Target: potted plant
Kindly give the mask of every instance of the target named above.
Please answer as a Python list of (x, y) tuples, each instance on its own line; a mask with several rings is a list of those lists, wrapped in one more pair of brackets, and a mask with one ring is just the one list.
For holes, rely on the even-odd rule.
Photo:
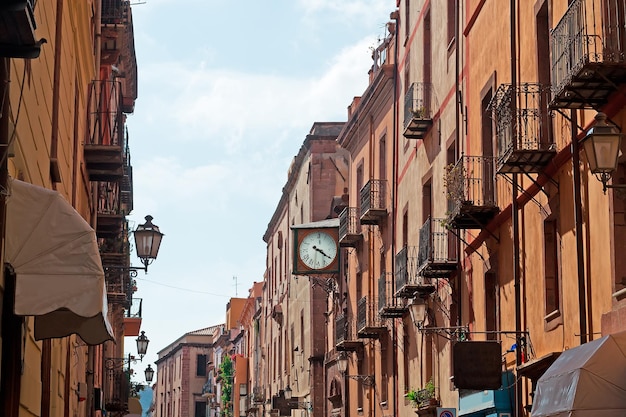
[(405, 398), (407, 398), (412, 406), (414, 407), (418, 407), (419, 405), (419, 398), (418, 391), (414, 389), (410, 389), (405, 395)]
[(434, 405), (438, 405), (438, 401), (436, 397), (435, 388), (434, 382), (432, 378), (425, 384), (425, 386), (417, 392), (418, 401), (417, 401), (419, 409), (420, 408), (428, 407)]

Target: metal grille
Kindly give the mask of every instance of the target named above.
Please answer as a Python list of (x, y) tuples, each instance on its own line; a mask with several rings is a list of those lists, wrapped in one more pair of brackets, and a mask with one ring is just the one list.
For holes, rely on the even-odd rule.
[(404, 112), (404, 129), (408, 126), (413, 119), (432, 119), (434, 111), (433, 87), (430, 83), (415, 82), (410, 86), (405, 95)]
[(339, 214), (339, 237), (340, 241), (349, 235), (355, 235), (360, 234), (361, 230), (361, 225), (358, 216), (358, 209), (354, 207), (347, 207)]
[[(549, 148), (552, 144), (548, 135), (548, 124), (552, 121), (549, 119), (548, 106), (550, 98), (550, 92), (549, 88), (540, 84), (528, 83), (523, 83), (514, 88), (509, 84), (500, 85), (494, 96), (489, 108), (496, 123), (498, 143), (498, 155), (502, 156), (513, 150), (540, 150)], [(512, 115), (511, 106), (515, 100), (516, 110), (516, 115)], [(515, 136), (513, 136), (513, 127), (515, 127)]]
[(336, 344), (341, 344), (341, 343), (355, 340), (355, 332), (353, 326), (353, 322), (347, 314), (342, 314), (337, 317), (335, 324), (336, 340)]
[(87, 140), (87, 144), (92, 145), (105, 145), (126, 147), (124, 132), (123, 114), (121, 110), (122, 97), (120, 84), (116, 81), (108, 81), (94, 80), (90, 86), (88, 112), (90, 130)]
[(570, 80), (571, 75), (588, 63), (622, 63), (626, 62), (625, 48), (626, 44), (626, 3), (622, 0), (576, 0), (571, 3), (567, 11), (551, 33), (551, 45), (552, 75), (553, 91), (560, 91)]
[(379, 312), (386, 308), (393, 308), (401, 306), (400, 300), (394, 295), (394, 285), (393, 276), (391, 272), (385, 272), (381, 274), (378, 283), (378, 302)]
[(449, 200), (454, 211), (462, 204), (466, 204), (476, 206), (495, 206), (495, 175), (494, 166), (495, 158), (484, 156), (462, 156), (454, 166), (448, 168), (445, 179), (445, 183)]
[(386, 180), (378, 180), (374, 179), (367, 182), (364, 187), (360, 190), (361, 214), (368, 212), (370, 210), (386, 210)]
[(457, 258), (455, 249), (456, 245), (451, 238), (451, 232), (444, 226), (445, 220), (443, 219), (433, 218), (429, 217), (420, 230), (420, 239), (418, 261), (420, 267), (427, 263), (435, 263), (456, 262)]

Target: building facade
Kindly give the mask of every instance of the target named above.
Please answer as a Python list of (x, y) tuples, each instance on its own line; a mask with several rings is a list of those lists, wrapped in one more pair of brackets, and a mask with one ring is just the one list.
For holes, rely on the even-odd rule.
[(61, 1), (41, 2), (26, 0), (0, 6), (0, 50), (3, 85), (2, 98), (0, 180), (3, 191), (0, 213), (3, 246), (2, 313), (2, 347), (0, 387), (0, 408), (2, 415), (89, 416), (127, 412), (130, 392), (129, 374), (123, 369), (124, 336), (139, 335), (141, 309), (138, 302), (133, 306), (133, 286), (129, 274), (130, 257), (126, 217), (132, 209), (132, 179), (124, 114), (132, 113), (137, 95), (137, 75), (130, 1), (110, 0), (69, 3)]
[(193, 417), (206, 416), (207, 400), (203, 393), (208, 392), (205, 386), (208, 376), (214, 370), (213, 361), (215, 340), (221, 333), (223, 326), (217, 325), (186, 333), (168, 346), (158, 352), (158, 358), (156, 362), (157, 379), (154, 389), (154, 404), (153, 417)]

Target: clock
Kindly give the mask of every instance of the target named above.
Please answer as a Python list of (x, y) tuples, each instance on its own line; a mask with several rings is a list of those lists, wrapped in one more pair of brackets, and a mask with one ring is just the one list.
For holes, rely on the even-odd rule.
[(317, 228), (313, 229), (295, 229), (295, 235), (294, 272), (296, 274), (305, 274), (314, 272), (319, 273), (331, 273), (338, 272), (338, 257), (339, 253), (338, 248), (337, 229), (330, 228), (320, 229)]

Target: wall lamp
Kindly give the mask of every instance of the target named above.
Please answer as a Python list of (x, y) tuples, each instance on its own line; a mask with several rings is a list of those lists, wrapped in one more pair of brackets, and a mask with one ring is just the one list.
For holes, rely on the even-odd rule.
[(160, 232), (159, 227), (152, 223), (153, 217), (149, 215), (145, 216), (146, 223), (139, 225), (133, 233), (137, 255), (144, 266), (143, 267), (133, 266), (125, 266), (107, 265), (103, 268), (106, 270), (119, 270), (128, 271), (134, 278), (137, 274), (137, 270), (141, 270), (147, 272), (148, 267), (157, 257), (161, 242), (164, 235)]
[(622, 185), (611, 185), (607, 184), (611, 178), (613, 172), (617, 169), (618, 159), (621, 153), (620, 149), (621, 141), (623, 135), (614, 124), (606, 123), (607, 115), (599, 111), (595, 116), (596, 124), (589, 130), (582, 143), (588, 160), (590, 170), (603, 185), (604, 194), (608, 188), (626, 188), (626, 184)]
[(286, 401), (290, 408), (295, 409), (304, 409), (311, 410), (311, 401), (306, 401), (292, 400), (293, 396), (293, 392), (288, 384), (287, 387), (283, 390), (283, 394)]
[(347, 375), (348, 363), (348, 358), (345, 352), (341, 352), (338, 357), (336, 361), (338, 371), (345, 377), (351, 379), (359, 381), (366, 386), (375, 386), (375, 379), (373, 375)]
[(146, 368), (144, 372), (145, 374), (145, 378), (146, 382), (150, 383), (153, 379), (155, 371), (151, 368), (150, 363), (147, 368)]
[[(117, 358), (105, 358), (104, 366), (107, 370), (111, 371), (119, 367), (122, 367), (127, 364), (130, 370), (130, 363), (136, 364), (137, 359), (129, 353), (127, 357)], [(140, 357), (138, 361), (142, 361), (144, 355), (146, 354), (149, 342), (149, 340), (143, 330), (141, 333), (136, 340), (137, 347), (137, 351)]]

